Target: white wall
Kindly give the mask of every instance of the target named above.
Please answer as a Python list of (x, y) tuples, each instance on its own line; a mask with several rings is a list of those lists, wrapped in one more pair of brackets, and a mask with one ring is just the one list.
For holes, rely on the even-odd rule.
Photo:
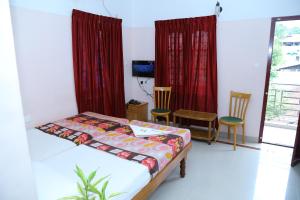
[(0, 3), (0, 70), (0, 133), (1, 138), (0, 155), (1, 164), (0, 165), (0, 200), (11, 200), (28, 199), (32, 200), (36, 199), (31, 166), (25, 128), (21, 102), (18, 77), (15, 57), (13, 36), (11, 24), (9, 5), (7, 0), (1, 0)]
[[(129, 29), (131, 37), (132, 37), (131, 48), (131, 60), (155, 60), (155, 30), (152, 28), (145, 27), (147, 28), (139, 27), (141, 28), (131, 28)], [(150, 93), (153, 93), (154, 79), (152, 78), (139, 78), (137, 81), (137, 77), (132, 77), (131, 73), (132, 71), (131, 66), (132, 68), (131, 62), (130, 64), (125, 71), (130, 71), (130, 82), (131, 80), (129, 87), (131, 87), (131, 91), (135, 91), (131, 94), (131, 98), (136, 99), (140, 101), (143, 101), (148, 102), (148, 119), (151, 119), (151, 115), (150, 110), (154, 107), (153, 104), (153, 99), (149, 96), (146, 95), (139, 86), (138, 81), (148, 81), (146, 82), (148, 83), (144, 84), (144, 88)]]
[[(217, 41), (218, 47), (218, 105), (219, 116), (228, 115), (229, 95), (231, 90), (246, 92), (250, 92), (252, 96), (247, 115), (247, 126), (246, 131), (248, 136), (257, 137), (258, 135), (263, 96), (264, 84), (266, 69), (270, 27), (270, 19), (255, 19), (257, 20), (227, 21), (218, 23), (218, 37)], [(155, 49), (155, 32), (153, 27), (145, 27), (143, 28), (131, 28), (131, 34), (134, 39), (132, 42), (132, 59), (154, 59)], [(153, 102), (151, 98), (146, 96), (139, 87), (135, 78), (131, 79), (131, 90), (135, 91), (132, 95), (133, 98), (141, 100), (150, 102), (149, 109), (153, 107)], [(152, 79), (147, 85), (150, 92), (154, 84)]]
[(228, 115), (229, 105), (229, 96), (231, 90), (243, 92), (247, 92), (252, 94), (247, 113), (246, 120), (246, 135), (258, 138), (260, 123), (263, 100), (263, 95), (265, 83), (266, 70), (271, 20), (269, 19), (250, 19), (252, 20), (226, 21), (218, 23), (218, 106), (219, 116)]
[[(11, 2), (16, 6), (11, 6), (13, 27), (18, 67), (21, 85), (21, 92), (23, 100), (24, 113), (27, 127), (32, 127), (44, 123), (73, 115), (77, 113), (73, 73), (71, 27), (71, 10), (75, 8), (100, 14), (107, 14), (100, 1), (57, 1), (46, 1), (42, 3), (33, 0), (26, 3), (16, 0)], [(130, 22), (131, 8), (131, 4), (116, 0), (114, 1), (107, 1), (106, 5), (114, 15), (124, 18), (123, 23), (124, 27), (123, 30), (124, 56), (127, 67), (131, 56), (131, 48), (130, 37), (125, 36), (127, 32), (124, 24)], [(125, 71), (125, 84), (130, 83), (130, 78), (129, 71)], [(125, 85), (126, 99), (130, 99), (131, 91)]]
[[(76, 8), (95, 13), (108, 15), (99, 0), (46, 0), (42, 2), (35, 0), (24, 1), (20, 0), (12, 0), (13, 24), (16, 41), (16, 48), (19, 67), (24, 109), (27, 116), (33, 120), (30, 126), (77, 113), (75, 100), (72, 64), (70, 16), (72, 8)], [(227, 114), (229, 91), (233, 89), (253, 93), (249, 109), (247, 135), (258, 137), (258, 133), (262, 102), (268, 47), (270, 22), (271, 16), (295, 15), (300, 13), (300, 5), (299, 0), (290, 0), (284, 1), (280, 0), (272, 1), (248, 0), (244, 1), (221, 1), (224, 10), (219, 18), (218, 31), (219, 105), (219, 115)], [(155, 51), (154, 34), (154, 20), (209, 15), (213, 14), (215, 2), (210, 0), (199, 1), (195, 0), (186, 1), (182, 0), (147, 1), (143, 0), (105, 0), (106, 4), (112, 14), (123, 18), (123, 38), (125, 94), (126, 101), (132, 98), (149, 102), (149, 111), (153, 106), (152, 99), (144, 94), (137, 84), (136, 77), (131, 77), (131, 60), (153, 60)], [(152, 79), (144, 86), (151, 92), (154, 80)], [(49, 75), (55, 73), (55, 83)]]
[(130, 33), (132, 33), (131, 28), (127, 27), (123, 27), (122, 32), (123, 30), (123, 48), (124, 66), (124, 78), (125, 96), (126, 103), (127, 102), (131, 99), (135, 92), (131, 87), (132, 83), (131, 69), (132, 53), (133, 35)]
[[(216, 1), (208, 0), (162, 0), (133, 0), (133, 21), (132, 26), (137, 27), (143, 27), (154, 26), (154, 21), (156, 20), (178, 18), (201, 16), (212, 15), (214, 12)], [(241, 1), (225, 0), (219, 0), (223, 9), (219, 19), (222, 21), (241, 20), (263, 18), (269, 18), (273, 16), (296, 15), (300, 15), (300, 4), (299, 0), (246, 0)]]
[(21, 85), (21, 91), (23, 102), (24, 113), (28, 122), (27, 126), (30, 127), (38, 124), (47, 122), (76, 114), (77, 112), (73, 74), (72, 57), (71, 30), (71, 22), (70, 18), (65, 16), (18, 8), (12, 8), (12, 16), (16, 49), (18, 69)]
[[(102, 15), (108, 16), (109, 14), (103, 6), (103, 0), (42, 0), (44, 1), (36, 0), (10, 0), (11, 5), (32, 10), (36, 10), (38, 11), (60, 15), (64, 15), (70, 17), (71, 15), (72, 9), (79, 9), (85, 11)], [(132, 0), (104, 0), (106, 6), (112, 16), (114, 17), (123, 18), (125, 26), (129, 26), (132, 22)]]
[[(258, 138), (263, 98), (264, 84), (265, 80), (271, 17), (278, 16), (296, 15), (300, 13), (300, 4), (298, 0), (292, 0), (284, 1), (280, 0), (272, 1), (246, 0), (248, 1), (220, 1), (223, 11), (218, 19), (217, 37), (218, 49), (218, 97), (218, 110), (220, 116), (228, 114), (229, 96), (230, 90), (234, 90), (244, 92), (250, 92), (252, 96), (248, 111), (247, 118), (246, 135), (253, 137)], [(167, 0), (163, 1), (155, 0), (151, 1), (139, 0), (133, 0), (133, 21), (131, 29), (132, 41), (132, 59), (153, 59), (155, 52), (155, 39), (154, 20), (167, 19), (188, 17), (210, 15), (214, 13), (215, 2), (208, 0), (202, 1), (192, 0), (188, 1), (180, 0)], [(150, 98), (146, 97), (139, 87), (135, 79), (136, 78), (132, 78), (130, 90), (135, 91), (132, 95), (133, 98), (150, 102), (150, 109), (153, 104)], [(153, 82), (149, 82), (147, 88), (153, 87)]]

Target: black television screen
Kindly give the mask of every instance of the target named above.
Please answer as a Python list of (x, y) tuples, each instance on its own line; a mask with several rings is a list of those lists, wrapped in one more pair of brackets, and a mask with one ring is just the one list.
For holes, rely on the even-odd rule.
[(133, 76), (146, 77), (154, 77), (154, 61), (132, 61), (132, 74)]

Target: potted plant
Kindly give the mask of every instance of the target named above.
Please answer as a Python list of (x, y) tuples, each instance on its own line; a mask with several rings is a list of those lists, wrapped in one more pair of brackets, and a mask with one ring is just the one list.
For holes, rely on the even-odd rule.
[[(106, 194), (106, 190), (109, 182), (109, 180), (107, 180), (109, 176), (105, 176), (95, 181), (94, 180), (97, 171), (96, 170), (92, 172), (86, 177), (84, 173), (81, 168), (76, 165), (76, 167), (75, 172), (80, 179), (81, 183), (77, 182), (77, 187), (79, 194), (79, 195), (64, 197), (59, 200), (110, 200), (119, 195), (123, 193), (117, 192), (111, 193), (111, 194), (107, 196)], [(100, 188), (99, 185), (101, 183), (104, 182)]]

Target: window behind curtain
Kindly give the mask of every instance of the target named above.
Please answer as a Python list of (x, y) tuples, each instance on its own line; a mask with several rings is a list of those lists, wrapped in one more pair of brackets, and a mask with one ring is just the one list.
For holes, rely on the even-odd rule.
[(122, 38), (122, 20), (114, 18), (96, 15), (77, 10), (73, 10), (72, 17), (72, 34), (73, 56), (73, 63), (75, 84), (77, 105), (79, 112), (91, 111), (107, 115), (119, 117), (125, 117), (125, 106), (124, 83), (123, 61)]
[(171, 86), (172, 90), (171, 109), (174, 111), (181, 108), (210, 112), (217, 112), (217, 79), (216, 34), (216, 17), (213, 16), (193, 18), (158, 21), (156, 23), (156, 65), (155, 82), (156, 86)]

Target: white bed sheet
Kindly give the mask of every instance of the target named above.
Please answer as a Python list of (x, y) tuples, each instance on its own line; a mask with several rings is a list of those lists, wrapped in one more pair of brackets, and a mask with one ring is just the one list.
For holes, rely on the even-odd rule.
[(76, 147), (76, 144), (72, 142), (65, 139), (50, 135), (41, 131), (37, 129), (30, 129), (26, 131), (28, 136), (29, 147), (31, 158), (34, 161), (41, 161), (47, 159), (60, 153)]
[(52, 200), (67, 196), (78, 194), (76, 184), (79, 180), (74, 171), (76, 164), (87, 174), (94, 170), (97, 170), (97, 174), (95, 180), (110, 174), (109, 182), (107, 190), (107, 194), (114, 192), (126, 192), (121, 195), (113, 199), (116, 200), (125, 200), (132, 199), (151, 179), (148, 168), (138, 163), (119, 158), (106, 152), (100, 151), (84, 145), (80, 145), (72, 149), (59, 154), (46, 160), (38, 162), (33, 162), (34, 172), (37, 186), (38, 196), (40, 200)]

